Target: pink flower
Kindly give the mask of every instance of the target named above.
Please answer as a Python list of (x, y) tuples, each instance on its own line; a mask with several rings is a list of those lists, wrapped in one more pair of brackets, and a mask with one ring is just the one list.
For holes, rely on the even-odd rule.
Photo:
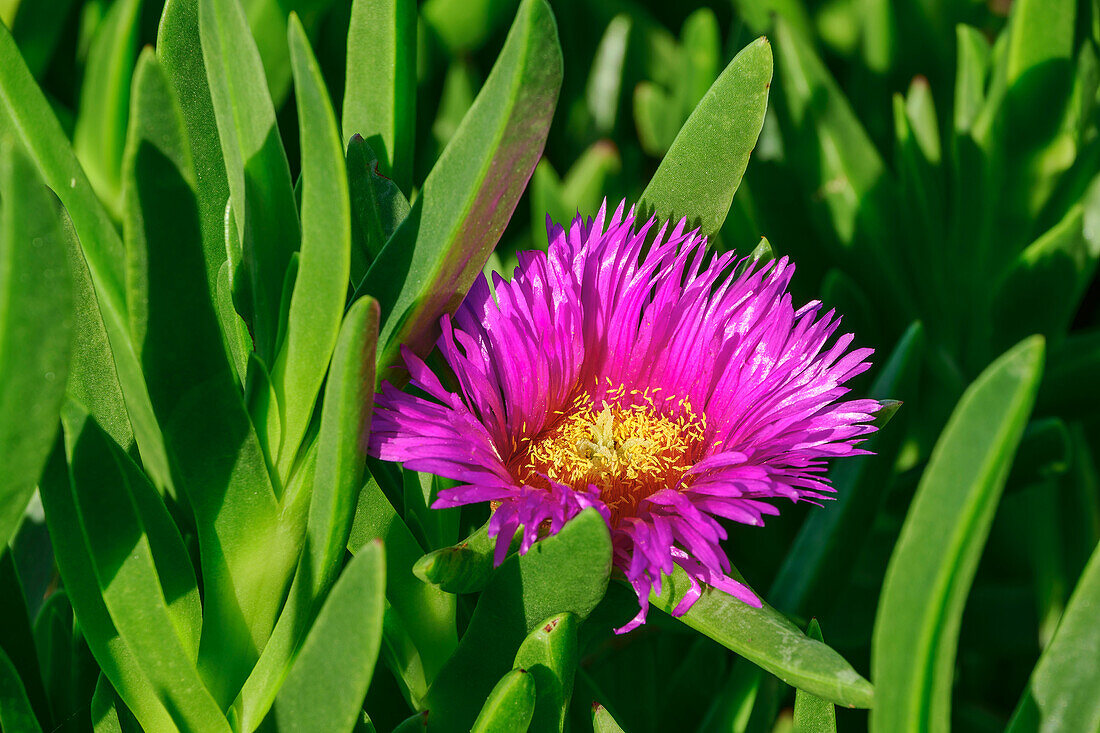
[(384, 383), (373, 420), (372, 454), (461, 483), (439, 494), (437, 508), (489, 501), (495, 504), (489, 533), (497, 538), (497, 563), (503, 560), (515, 531), (523, 528), (522, 553), (544, 532), (554, 533), (583, 508), (594, 505), (609, 523), (616, 563), (636, 591), (641, 611), (620, 633), (645, 623), (651, 590), (660, 593), (661, 577), (678, 564), (693, 580), (693, 589), (674, 612), (684, 614), (707, 584), (759, 607), (760, 601), (750, 589), (727, 576), (731, 564), (719, 544), (727, 535), (719, 518), (761, 526), (764, 514), (779, 514), (769, 499), (819, 500), (831, 489), (824, 474), (828, 458), (865, 453), (856, 446), (874, 428), (868, 423), (879, 406), (873, 399), (843, 400), (846, 381), (869, 368), (870, 349), (849, 350), (852, 334), (831, 339), (841, 320), (815, 300), (795, 311), (787, 287), (795, 268), (785, 259), (758, 266), (728, 254), (707, 256), (705, 236), (663, 224), (647, 251), (643, 245), (655, 221), (636, 227), (635, 215), (621, 204), (608, 221), (603, 207), (594, 221), (576, 220), (568, 232), (550, 223), (549, 252), (522, 252), (512, 281), (478, 279), (453, 319), (444, 315), (438, 346), (460, 385), (460, 394), (450, 392), (420, 359), (405, 351), (412, 385), (431, 397), (413, 396)]

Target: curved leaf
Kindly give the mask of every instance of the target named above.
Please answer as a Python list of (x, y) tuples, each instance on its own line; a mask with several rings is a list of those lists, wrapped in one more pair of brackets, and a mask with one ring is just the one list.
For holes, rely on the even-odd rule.
[(378, 321), (377, 302), (364, 297), (351, 307), (341, 329), (325, 391), (317, 453), (317, 466), (311, 489), (305, 548), (275, 629), (237, 700), (242, 728), (252, 730), (261, 722), (277, 692), (277, 684), (336, 577), (345, 554), (363, 475), (373, 397), (375, 351)]
[(1096, 610), (1100, 603), (1100, 549), (1094, 551), (1069, 601), (1054, 636), (1046, 647), (1033, 671), (1027, 687), (1007, 729), (1007, 733), (1024, 733), (1028, 731), (1086, 731), (1100, 729), (1100, 670), (1094, 662), (1100, 655), (1100, 627), (1097, 623)]
[(177, 476), (195, 515), (202, 561), (207, 615), (203, 645), (203, 669), (220, 700), (242, 682), (273, 625), (280, 595), (298, 553), (293, 544), (271, 542), (279, 511), (261, 448), (246, 412), (223, 342), (204, 273), (201, 236), (189, 149), (184, 122), (169, 81), (150, 49), (141, 57), (135, 77), (131, 130), (124, 167), (126, 209), (127, 283), (132, 337), (147, 375), (150, 398), (174, 457)]
[[(723, 592), (707, 587), (697, 601), (677, 620), (713, 639), (732, 651), (746, 658), (793, 686), (811, 693), (825, 700), (849, 707), (869, 708), (872, 704), (873, 690), (871, 684), (857, 673), (838, 653), (821, 642), (808, 637), (786, 617), (766, 604), (761, 608), (755, 608)], [(667, 579), (662, 595), (651, 594), (650, 601), (656, 607), (670, 614), (691, 587), (691, 579), (677, 566), (673, 575)]]
[(559, 733), (563, 730), (571, 696), (578, 659), (577, 620), (572, 613), (563, 613), (548, 619), (531, 632), (520, 646), (514, 662), (514, 669), (524, 669), (533, 681), (536, 692), (535, 707), (529, 724), (531, 733)]
[[(157, 33), (156, 53), (174, 89), (185, 122), (194, 171), (208, 287), (213, 295), (217, 292), (219, 274), (227, 258), (225, 238), (225, 213), (229, 192), (228, 180), (210, 91), (203, 61), (199, 27), (199, 0), (166, 0)], [(226, 316), (222, 321), (223, 331), (230, 332), (232, 321)], [(251, 351), (251, 339), (246, 350)]]
[(882, 588), (872, 643), (872, 667), (878, 692), (871, 718), (871, 731), (923, 730), (948, 731), (951, 690), (958, 633), (965, 601), (1014, 454), (1031, 411), (1042, 372), (1044, 342), (1040, 336), (1023, 341), (990, 365), (964, 393), (933, 451), (893, 553)]
[(486, 700), (483, 708), (471, 728), (471, 733), (526, 733), (531, 722), (534, 710), (536, 693), (535, 684), (531, 677), (525, 670), (516, 669), (505, 674), (493, 689)]
[(37, 483), (57, 433), (60, 407), (65, 394), (71, 347), (73, 320), (72, 280), (68, 262), (71, 232), (65, 224), (65, 215), (22, 150), (11, 143), (0, 145), (0, 459), (5, 467), (0, 475), (0, 553), (13, 537)]
[(21, 733), (41, 733), (42, 729), (28, 701), (25, 689), (16, 669), (2, 649), (0, 649), (0, 724), (4, 729)]
[(381, 542), (372, 542), (360, 551), (349, 563), (329, 595), (291, 667), (275, 701), (273, 715), (280, 729), (285, 730), (322, 733), (351, 730), (357, 719), (372, 676), (382, 637), (382, 619), (385, 602), (385, 562)]
[(440, 314), (455, 310), (484, 264), (509, 220), (542, 151), (561, 85), (562, 60), (554, 17), (546, 0), (524, 0), (490, 75), (466, 117), (428, 177), (413, 208), (369, 270), (360, 290), (378, 298), (384, 320), (379, 338), (379, 366), (390, 366), (397, 361), (401, 343), (423, 356), (435, 344)]
[(252, 327), (258, 353), (270, 365), (275, 353), (282, 288), (291, 253), (297, 249), (300, 231), (288, 162), (281, 140), (261, 60), (239, 0), (199, 0), (199, 31), (204, 62), (225, 164), (252, 306), (246, 317)]
[[(793, 733), (836, 733), (836, 718), (834, 705), (811, 694), (802, 690), (796, 690), (793, 718)], [(807, 630), (807, 635), (812, 639), (819, 641), (824, 641), (817, 620), (812, 619)]]
[[(129, 421), (146, 469), (160, 489), (172, 490), (172, 480), (163, 439), (152, 409), (142, 373), (128, 335), (123, 285), (125, 259), (122, 242), (107, 212), (95, 194), (51, 108), (23, 62), (8, 30), (0, 24), (0, 135), (12, 134), (20, 141), (47, 184), (63, 202), (79, 238), (82, 257), (73, 253), (74, 273), (88, 271), (95, 296), (78, 284), (79, 325), (72, 369), (83, 402), (97, 409), (97, 420), (121, 437), (129, 437)], [(125, 395), (125, 403), (114, 397)], [(125, 406), (125, 414), (116, 410)]]
[[(165, 571), (191, 567), (181, 540), (154, 491), (137, 469), (89, 417), (73, 413), (66, 421), (66, 433), (71, 446), (73, 495), (97, 583), (111, 619), (178, 726), (214, 731), (229, 731), (228, 722), (200, 678), (197, 666), (199, 619), (198, 592), (192, 576), (188, 588), (179, 584), (180, 574)], [(160, 517), (153, 513), (158, 505)]]
[(272, 379), (282, 412), (282, 438), (277, 466), (280, 477), (288, 477), (316, 404), (316, 400), (337, 339), (348, 290), (351, 240), (351, 215), (343, 146), (340, 142), (334, 114), (319, 67), (297, 16), (291, 15), (288, 37), (301, 133), (302, 165), (302, 240), (297, 276), (294, 282), (285, 336), (272, 370)]
[(713, 238), (725, 219), (763, 125), (772, 75), (772, 52), (768, 39), (761, 37), (744, 48), (730, 63), (710, 88), (683, 126), (639, 200), (639, 210), (646, 219), (653, 213), (659, 221), (687, 219), (690, 227), (700, 226), (703, 234)]

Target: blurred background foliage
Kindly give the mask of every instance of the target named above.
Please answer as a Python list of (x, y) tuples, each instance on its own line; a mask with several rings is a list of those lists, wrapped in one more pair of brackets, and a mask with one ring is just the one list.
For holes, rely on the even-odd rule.
[[(835, 507), (788, 507), (764, 529), (739, 527), (726, 545), (739, 570), (776, 607), (804, 626), (814, 615), (829, 644), (876, 684), (875, 729), (999, 730), (1031, 730), (1029, 694), (1042, 706), (1047, 685), (1083, 685), (1078, 722), (1054, 730), (1097, 730), (1096, 656), (1072, 657), (1074, 647), (1096, 650), (1095, 622), (1069, 624), (1059, 646), (1054, 633), (1100, 536), (1100, 420), (1100, 291), (1093, 276), (1100, 251), (1099, 4), (1094, 0), (734, 0), (724, 3), (653, 0), (551, 0), (565, 69), (544, 152), (486, 267), (507, 275), (519, 250), (546, 247), (545, 215), (557, 222), (595, 213), (602, 201), (637, 201), (686, 121), (735, 54), (762, 34), (768, 36), (775, 62), (767, 116), (743, 180), (713, 242), (749, 254), (765, 235), (772, 251), (796, 261), (795, 301), (819, 299), (842, 313), (858, 344), (876, 348), (878, 366), (853, 388), (906, 403), (874, 445), (878, 457), (833, 471), (841, 496)], [(794, 690), (710, 639), (656, 612), (643, 630), (620, 638), (607, 634), (625, 589), (616, 584), (583, 628), (570, 726), (632, 731), (827, 730), (800, 723)], [(139, 51), (156, 41), (163, 10), (160, 0), (0, 0), (0, 14), (112, 220), (126, 217), (126, 147)], [(347, 159), (373, 168), (372, 195), (389, 206), (366, 250), (375, 255), (403, 217), (482, 88), (520, 6), (519, 0), (424, 0), (400, 32), (391, 54), (415, 61), (415, 95), (393, 99), (393, 135), (382, 161), (353, 144)], [(100, 699), (95, 661), (59, 585), (40, 505), (33, 503), (0, 572), (18, 573), (33, 624), (33, 642), (46, 687), (30, 694), (63, 727)], [(345, 0), (242, 0), (260, 56), (293, 182), (308, 166), (299, 144), (309, 133), (287, 39), (291, 13), (299, 16), (329, 99), (344, 100), (353, 4)], [(408, 683), (390, 665), (375, 672), (365, 707), (380, 730), (394, 729), (412, 713)], [(415, 507), (398, 507), (423, 550), (445, 548), (485, 517), (437, 519)], [(906, 672), (904, 642), (923, 622), (959, 635), (957, 652), (939, 639), (914, 652), (948, 673)], [(907, 565), (934, 565), (937, 596), (906, 602)], [(884, 684), (911, 697), (877, 719)], [(868, 726), (867, 712), (837, 708), (841, 730)], [(372, 464), (377, 484), (418, 480)], [(701, 197), (713, 171), (693, 160)], [(1100, 602), (1094, 579), (1080, 585), (1083, 601)], [(458, 617), (467, 622), (474, 598), (458, 596)], [(349, 134), (357, 112), (335, 108)], [(1003, 352), (1034, 333), (1046, 342), (1027, 341), (990, 367)], [(505, 677), (492, 695), (518, 695)], [(352, 286), (367, 267), (351, 257)], [(371, 85), (374, 68), (365, 65), (356, 83)], [(939, 439), (962, 453), (932, 452)], [(924, 710), (906, 718), (907, 703)]]

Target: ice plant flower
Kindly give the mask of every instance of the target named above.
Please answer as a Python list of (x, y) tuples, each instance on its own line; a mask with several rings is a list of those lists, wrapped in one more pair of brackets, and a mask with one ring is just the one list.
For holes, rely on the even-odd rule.
[(732, 253), (707, 256), (705, 237), (664, 223), (648, 248), (644, 246), (655, 221), (641, 223), (621, 205), (608, 220), (605, 205), (594, 220), (576, 219), (568, 231), (549, 222), (549, 251), (522, 252), (512, 281), (478, 279), (453, 318), (444, 315), (438, 346), (460, 390), (451, 393), (425, 363), (407, 351), (403, 355), (417, 396), (384, 383), (374, 415), (371, 451), (375, 456), (461, 482), (439, 493), (435, 508), (491, 501), (490, 536), (496, 536), (496, 561), (501, 563), (516, 532), (522, 529), (521, 553), (543, 534), (554, 533), (585, 507), (596, 507), (610, 525), (615, 563), (636, 591), (641, 610), (619, 633), (645, 622), (651, 590), (660, 593), (661, 577), (680, 565), (691, 580), (691, 589), (673, 613), (683, 615), (708, 584), (758, 607), (761, 602), (750, 589), (728, 576), (731, 565), (719, 543), (727, 536), (719, 518), (756, 526), (779, 511), (768, 499), (821, 500), (832, 490), (824, 474), (827, 458), (864, 453), (857, 445), (873, 428), (869, 423), (879, 404), (869, 399), (842, 401), (845, 381), (869, 368), (870, 349), (849, 350), (852, 334), (832, 338), (841, 320), (815, 300), (796, 310), (787, 288), (795, 267), (784, 258), (764, 265), (736, 259)]

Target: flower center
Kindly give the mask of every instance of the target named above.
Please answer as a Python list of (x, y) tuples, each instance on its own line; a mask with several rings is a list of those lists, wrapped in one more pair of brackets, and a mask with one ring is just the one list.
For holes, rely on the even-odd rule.
[(634, 511), (641, 500), (664, 488), (675, 488), (684, 474), (700, 457), (706, 421), (693, 412), (687, 400), (655, 400), (649, 392), (627, 395), (625, 389), (619, 388), (606, 396), (597, 406), (588, 394), (581, 395), (556, 423), (531, 439), (524, 450), (518, 450), (512, 464), (516, 477), (532, 485), (546, 484), (542, 476), (579, 489), (594, 485), (599, 489), (601, 499), (611, 510), (613, 523)]

